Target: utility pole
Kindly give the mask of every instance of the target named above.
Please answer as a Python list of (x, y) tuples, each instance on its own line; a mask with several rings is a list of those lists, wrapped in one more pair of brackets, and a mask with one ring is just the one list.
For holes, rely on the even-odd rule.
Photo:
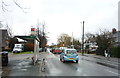
[(83, 28), (82, 39), (82, 55), (84, 55), (84, 20), (83, 22)]
[(73, 31), (72, 33), (72, 48), (74, 48), (74, 43), (73, 40), (74, 42), (73, 35)]
[(45, 42), (44, 37), (45, 33), (44, 32), (44, 27), (45, 25), (43, 23), (43, 51), (45, 51), (45, 47), (44, 46)]

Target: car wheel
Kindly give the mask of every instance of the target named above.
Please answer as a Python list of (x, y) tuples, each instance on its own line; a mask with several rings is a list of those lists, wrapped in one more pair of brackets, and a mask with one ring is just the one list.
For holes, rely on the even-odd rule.
[(63, 62), (64, 63), (65, 63), (64, 59)]
[(78, 60), (76, 60), (76, 63), (78, 63)]
[(62, 60), (63, 63), (65, 63), (64, 57)]

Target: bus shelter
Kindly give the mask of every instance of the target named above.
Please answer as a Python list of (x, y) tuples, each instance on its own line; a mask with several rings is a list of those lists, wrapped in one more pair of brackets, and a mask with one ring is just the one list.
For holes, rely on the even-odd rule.
[(39, 54), (39, 43), (40, 41), (37, 36), (32, 36), (34, 35), (30, 36), (14, 36), (16, 37), (30, 42), (34, 42), (34, 51), (33, 58), (34, 66), (37, 60), (38, 60)]

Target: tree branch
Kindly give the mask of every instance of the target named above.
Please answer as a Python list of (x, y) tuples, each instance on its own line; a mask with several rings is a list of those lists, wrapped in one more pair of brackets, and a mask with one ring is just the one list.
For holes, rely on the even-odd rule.
[(3, 11), (5, 11), (3, 12), (8, 11), (5, 7), (9, 5), (5, 4), (6, 3), (2, 0), (1, 0), (2, 8)]
[(19, 3), (18, 5), (18, 2), (15, 0), (12, 1), (16, 4), (14, 5), (18, 6), (24, 13), (28, 13), (23, 10), (26, 9), (26, 8), (21, 7)]

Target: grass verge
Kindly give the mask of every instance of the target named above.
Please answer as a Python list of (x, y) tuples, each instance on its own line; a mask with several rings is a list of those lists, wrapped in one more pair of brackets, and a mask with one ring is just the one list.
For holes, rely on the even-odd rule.
[(15, 55), (22, 54), (33, 54), (33, 51), (27, 51), (27, 52), (15, 53), (14, 52)]

